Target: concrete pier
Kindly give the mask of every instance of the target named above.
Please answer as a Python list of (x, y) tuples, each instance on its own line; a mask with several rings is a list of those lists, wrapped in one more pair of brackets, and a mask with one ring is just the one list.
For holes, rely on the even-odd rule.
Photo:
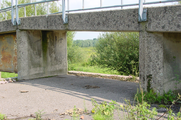
[(67, 74), (67, 49), (66, 36), (66, 32), (64, 31), (42, 31), (38, 30), (30, 31), (23, 31), (17, 30), (17, 41), (18, 47), (17, 45), (18, 51), (18, 79), (30, 79), (58, 75)]

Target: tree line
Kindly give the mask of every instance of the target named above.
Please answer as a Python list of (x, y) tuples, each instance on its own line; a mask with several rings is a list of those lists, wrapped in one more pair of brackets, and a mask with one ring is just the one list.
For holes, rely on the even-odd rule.
[(75, 40), (73, 41), (73, 45), (81, 47), (95, 47), (96, 43), (97, 43), (98, 39), (95, 38), (91, 40), (90, 39), (86, 40)]

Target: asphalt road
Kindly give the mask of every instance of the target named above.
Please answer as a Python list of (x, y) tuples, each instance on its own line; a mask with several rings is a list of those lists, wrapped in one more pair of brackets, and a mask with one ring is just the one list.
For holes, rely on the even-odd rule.
[[(93, 98), (99, 102), (104, 101), (110, 102), (108, 101), (114, 100), (121, 104), (125, 103), (125, 99), (133, 100), (135, 94), (139, 85), (138, 83), (122, 81), (117, 80), (105, 79), (89, 77), (82, 77), (71, 75), (63, 75), (65, 76), (60, 76), (30, 80), (21, 81), (13, 83), (4, 84), (0, 85), (0, 112), (6, 115), (10, 119), (25, 119), (31, 118), (31, 113), (33, 117), (36, 111), (44, 111), (43, 118), (58, 120), (63, 120), (67, 118), (70, 119), (70, 116), (66, 115), (64, 116), (60, 116), (61, 113), (63, 113), (67, 110), (71, 109), (75, 106), (78, 108), (92, 110), (91, 98)], [(91, 115), (84, 115), (84, 120), (91, 120)]]

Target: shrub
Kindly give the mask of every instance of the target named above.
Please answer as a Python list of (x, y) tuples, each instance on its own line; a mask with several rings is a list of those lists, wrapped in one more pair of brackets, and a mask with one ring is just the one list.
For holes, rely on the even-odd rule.
[(92, 56), (92, 61), (91, 59), (92, 65), (95, 64), (96, 64), (116, 70), (120, 72), (120, 74), (130, 75), (128, 74), (130, 74), (138, 76), (139, 58), (139, 38), (138, 33), (121, 33), (115, 32), (113, 33), (106, 33), (99, 36), (98, 41), (95, 48), (96, 50), (96, 54)]
[(79, 61), (79, 63), (83, 62), (85, 58), (84, 51), (82, 50), (83, 49), (77, 46), (72, 46), (67, 48), (68, 54), (68, 63), (70, 64), (74, 63), (78, 63)]

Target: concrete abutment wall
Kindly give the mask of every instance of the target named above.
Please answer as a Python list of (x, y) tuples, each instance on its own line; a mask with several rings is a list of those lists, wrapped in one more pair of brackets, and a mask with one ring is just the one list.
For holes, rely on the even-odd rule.
[(16, 32), (17, 36), (17, 40), (18, 58), (18, 79), (30, 79), (58, 75), (67, 74), (67, 46), (66, 35), (66, 31), (49, 31), (31, 30), (23, 31), (17, 30)]

